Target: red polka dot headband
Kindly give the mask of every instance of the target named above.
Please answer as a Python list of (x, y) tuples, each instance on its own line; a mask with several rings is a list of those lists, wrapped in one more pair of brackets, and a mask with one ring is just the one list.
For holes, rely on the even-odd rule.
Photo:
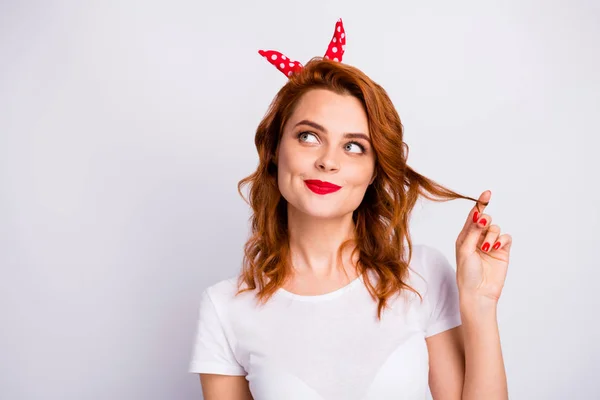
[[(288, 77), (302, 69), (302, 65), (300, 62), (291, 60), (280, 52), (273, 50), (259, 50), (259, 54), (264, 57), (281, 72)], [(324, 56), (325, 59), (341, 62), (345, 49), (346, 37), (341, 17), (336, 23), (333, 37)]]

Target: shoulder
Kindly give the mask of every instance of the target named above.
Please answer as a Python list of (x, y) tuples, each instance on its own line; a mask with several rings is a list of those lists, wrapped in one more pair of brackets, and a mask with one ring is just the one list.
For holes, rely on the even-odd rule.
[(254, 292), (252, 291), (245, 292), (238, 294), (239, 289), (238, 284), (238, 276), (232, 276), (216, 282), (207, 287), (202, 293), (202, 302), (210, 302), (217, 310), (222, 311), (236, 305), (247, 304), (250, 300), (254, 298)]
[(438, 269), (443, 266), (449, 262), (445, 254), (439, 249), (433, 246), (421, 243), (413, 246), (413, 257), (417, 263), (417, 267), (428, 269)]
[(413, 252), (412, 257), (409, 263), (409, 280), (415, 285), (424, 288), (428, 287), (433, 283), (438, 283), (447, 279), (455, 276), (455, 270), (448, 258), (441, 250), (433, 246), (425, 244), (417, 244), (413, 246)]
[(231, 276), (216, 282), (208, 286), (205, 291), (209, 296), (214, 297), (218, 297), (229, 296), (237, 291), (237, 276)]

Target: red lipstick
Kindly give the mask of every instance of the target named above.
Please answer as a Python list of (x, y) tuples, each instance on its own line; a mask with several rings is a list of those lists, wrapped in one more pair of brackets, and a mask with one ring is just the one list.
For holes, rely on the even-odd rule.
[(305, 180), (304, 182), (310, 190), (318, 194), (326, 194), (334, 192), (342, 188), (340, 186), (328, 182), (317, 180)]

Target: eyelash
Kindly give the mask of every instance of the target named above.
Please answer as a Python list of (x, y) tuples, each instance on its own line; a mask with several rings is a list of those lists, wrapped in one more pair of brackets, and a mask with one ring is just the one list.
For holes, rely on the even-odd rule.
[[(360, 143), (356, 141), (350, 141), (346, 144), (354, 144), (361, 148), (362, 153), (360, 154), (365, 154), (367, 151), (365, 147)], [(300, 137), (305, 134), (309, 134), (314, 136), (318, 136), (314, 133), (309, 131), (301, 131), (303, 132), (299, 132), (296, 136), (296, 137), (300, 142)]]

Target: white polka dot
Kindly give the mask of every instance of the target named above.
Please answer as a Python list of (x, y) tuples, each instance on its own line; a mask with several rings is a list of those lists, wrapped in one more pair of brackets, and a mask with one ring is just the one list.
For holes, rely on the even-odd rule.
[(341, 26), (338, 26), (337, 28), (337, 32), (341, 32)]
[(276, 60), (277, 59), (277, 55), (275, 54), (274, 53), (271, 57), (272, 60)]
[(336, 56), (333, 60), (337, 62), (339, 61), (339, 60)]
[(293, 67), (296, 65), (293, 63), (289, 63), (289, 67)]
[(336, 41), (338, 40), (334, 37), (332, 41), (334, 43), (338, 42)]
[(345, 45), (342, 45), (342, 50), (345, 51)]
[(325, 59), (329, 59), (329, 58), (326, 54), (324, 57)]
[(282, 60), (286, 60), (286, 56), (283, 56), (282, 54)]
[(345, 33), (342, 33), (341, 36), (342, 40), (345, 36)]
[(284, 69), (285, 68), (285, 64), (283, 63), (281, 63), (280, 66), (281, 69)]
[(332, 51), (333, 53), (337, 53), (338, 50), (337, 47), (332, 47)]
[(290, 76), (292, 75), (292, 71), (289, 71), (287, 75)]

